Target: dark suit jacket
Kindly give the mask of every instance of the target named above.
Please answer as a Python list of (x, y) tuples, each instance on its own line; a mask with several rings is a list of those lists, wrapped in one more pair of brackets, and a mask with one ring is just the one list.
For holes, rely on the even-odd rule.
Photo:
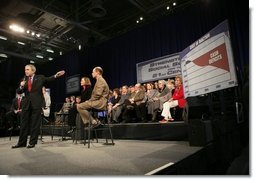
[[(11, 111), (18, 110), (18, 98), (14, 98), (12, 102), (11, 109), (10, 108)], [(23, 104), (24, 100), (24, 98), (22, 98), (21, 101), (20, 105), (20, 109), (22, 109)]]
[(92, 91), (92, 87), (90, 86), (86, 86), (86, 89), (81, 91), (81, 102), (85, 102), (85, 101), (90, 99), (91, 97)]
[(24, 110), (28, 110), (30, 104), (33, 109), (41, 109), (43, 106), (45, 102), (42, 92), (42, 88), (46, 82), (54, 80), (55, 78), (54, 76), (48, 77), (43, 76), (45, 75), (34, 75), (33, 81), (32, 84), (32, 88), (30, 92), (28, 90), (28, 77), (24, 77), (26, 82), (23, 88), (20, 88), (20, 87), (15, 91), (19, 94), (25, 93), (25, 97), (23, 97), (23, 105), (22, 109)]

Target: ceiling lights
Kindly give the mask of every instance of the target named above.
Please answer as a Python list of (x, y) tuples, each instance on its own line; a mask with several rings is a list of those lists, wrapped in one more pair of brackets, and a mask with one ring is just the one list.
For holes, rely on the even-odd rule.
[(7, 40), (7, 37), (1, 36), (0, 35), (0, 39), (3, 40)]
[(37, 58), (43, 59), (44, 57), (40, 55), (36, 55)]
[(9, 57), (5, 54), (0, 53), (0, 57), (7, 58)]
[(141, 17), (143, 16), (139, 17), (138, 21), (137, 19), (136, 22), (137, 24), (143, 21), (143, 17)]
[(19, 33), (24, 33), (25, 31), (25, 29), (21, 26), (17, 24), (11, 24), (9, 27), (11, 30)]

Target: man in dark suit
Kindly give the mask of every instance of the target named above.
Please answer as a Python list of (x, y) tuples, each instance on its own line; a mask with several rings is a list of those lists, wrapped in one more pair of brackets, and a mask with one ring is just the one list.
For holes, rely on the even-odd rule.
[(12, 104), (12, 105), (9, 112), (6, 113), (6, 117), (8, 124), (9, 122), (10, 128), (8, 130), (10, 131), (14, 129), (15, 123), (14, 123), (16, 120), (16, 126), (18, 127), (20, 126), (20, 122), (22, 109), (22, 105), (23, 101), (22, 94), (16, 94), (16, 97), (13, 99)]
[(45, 102), (44, 99), (42, 92), (42, 87), (44, 86), (45, 82), (53, 80), (63, 75), (64, 75), (65, 71), (61, 71), (57, 72), (54, 76), (48, 77), (43, 76), (45, 75), (35, 75), (36, 69), (35, 65), (29, 64), (25, 66), (25, 76), (23, 80), (22, 82), (21, 80), (20, 87), (15, 91), (19, 94), (24, 93), (25, 95), (24, 97), (22, 110), (21, 121), (20, 134), (18, 143), (16, 145), (12, 146), (12, 148), (16, 148), (25, 147), (27, 143), (28, 133), (29, 135), (29, 128), (30, 130), (30, 137), (29, 144), (26, 148), (31, 148), (35, 147), (35, 144), (37, 144), (40, 127), (40, 122), (41, 118), (42, 108), (43, 107)]

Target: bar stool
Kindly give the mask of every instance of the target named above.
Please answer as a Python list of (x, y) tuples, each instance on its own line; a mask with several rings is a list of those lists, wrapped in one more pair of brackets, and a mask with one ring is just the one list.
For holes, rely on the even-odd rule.
[[(86, 138), (88, 141), (88, 148), (90, 148), (91, 132), (93, 132), (95, 133), (95, 137), (98, 144), (97, 131), (100, 130), (108, 130), (110, 136), (111, 142), (112, 143), (108, 142), (108, 139), (106, 135), (106, 143), (103, 144), (106, 145), (114, 145), (114, 142), (111, 128), (110, 123), (110, 119), (109, 119), (107, 110), (102, 110), (92, 109), (88, 112), (90, 112), (89, 122), (87, 127), (84, 128), (84, 145), (86, 145)], [(102, 124), (102, 126), (103, 127), (93, 128), (92, 127), (91, 121), (92, 117), (96, 118), (98, 117), (94, 115), (98, 115), (98, 113), (105, 113), (106, 119), (104, 124)], [(86, 136), (86, 131), (87, 133), (87, 139)]]

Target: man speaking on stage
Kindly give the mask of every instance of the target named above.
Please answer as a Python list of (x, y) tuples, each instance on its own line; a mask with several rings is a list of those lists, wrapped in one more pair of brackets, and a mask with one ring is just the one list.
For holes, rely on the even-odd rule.
[[(23, 103), (21, 118), (21, 123), (19, 140), (17, 144), (13, 146), (12, 147), (12, 148), (16, 148), (25, 147), (30, 148), (34, 148), (37, 143), (40, 129), (40, 125), (42, 109), (45, 103), (44, 98), (42, 92), (42, 88), (46, 82), (53, 80), (65, 74), (63, 70), (58, 72), (54, 75), (50, 77), (46, 77), (43, 75), (35, 75), (36, 69), (35, 65), (29, 64), (25, 66), (25, 76), (23, 80), (21, 81), (20, 86), (16, 91), (19, 94), (24, 93), (25, 95)], [(27, 140), (29, 132), (30, 129), (30, 138), (28, 146), (27, 144)]]

